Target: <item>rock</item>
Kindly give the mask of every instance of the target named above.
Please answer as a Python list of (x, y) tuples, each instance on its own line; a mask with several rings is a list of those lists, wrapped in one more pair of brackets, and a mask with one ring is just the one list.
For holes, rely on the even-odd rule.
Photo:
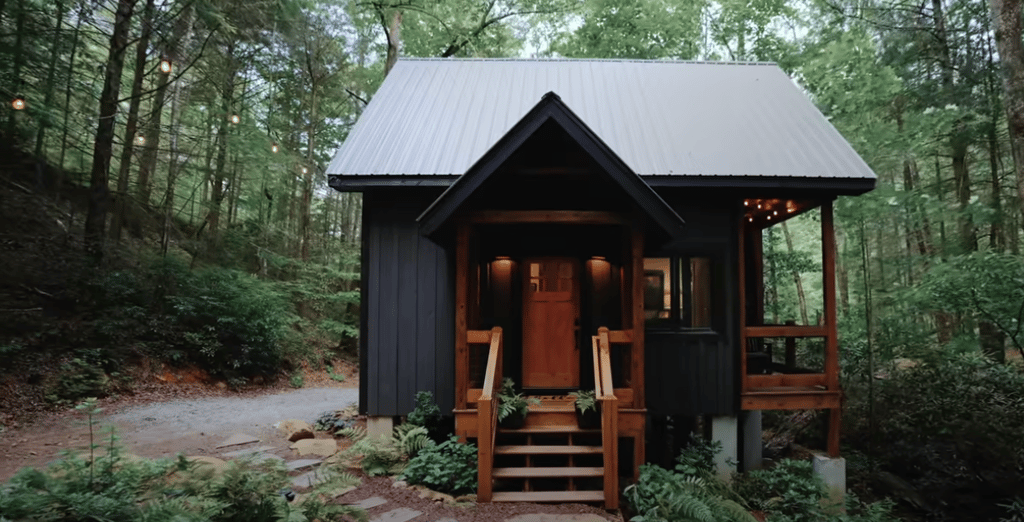
[(309, 467), (312, 467), (320, 464), (323, 461), (316, 459), (301, 459), (299, 460), (291, 461), (286, 463), (286, 468), (290, 471), (294, 471)]
[(477, 503), (477, 494), (466, 494), (455, 498), (455, 502), (462, 503), (466, 502), (471, 503)]
[(561, 515), (547, 514), (524, 514), (506, 520), (505, 522), (607, 522), (607, 519), (597, 515), (589, 514)]
[(259, 442), (259, 439), (245, 434), (236, 433), (216, 446), (214, 447), (218, 449), (222, 448)]
[(397, 508), (399, 509), (392, 510), (370, 520), (370, 522), (407, 522), (417, 517), (422, 514), (420, 511), (416, 511), (408, 508)]
[(257, 447), (249, 448), (223, 453), (222, 456), (230, 458), (244, 456), (256, 453), (264, 452), (269, 450), (273, 450), (275, 448), (272, 446), (259, 446)]
[(308, 439), (299, 440), (290, 446), (292, 449), (297, 450), (300, 456), (313, 454), (324, 457), (331, 457), (338, 451), (337, 442), (333, 439), (320, 439), (306, 438)]
[(222, 381), (219, 381), (216, 383), (216, 387), (221, 390), (225, 390), (227, 389), (227, 385), (226, 383)]
[(325, 491), (323, 494), (329, 498), (337, 498), (356, 489), (356, 486), (347, 486), (343, 487), (339, 487)]
[(278, 429), (283, 434), (288, 437), (291, 442), (299, 439), (292, 440), (291, 436), (297, 432), (304, 430), (308, 431), (311, 433), (314, 431), (312, 426), (308, 423), (302, 420), (294, 419), (287, 419), (274, 424), (274, 427)]
[(356, 502), (349, 504), (350, 505), (364, 510), (368, 510), (382, 505), (387, 503), (387, 500), (381, 497), (372, 497)]
[(438, 492), (434, 492), (433, 499), (434, 502), (442, 502), (450, 505), (455, 503), (454, 498), (450, 495), (444, 493)]
[(396, 488), (401, 488), (408, 487), (408, 483), (406, 481), (400, 480), (396, 480), (392, 485), (391, 487)]
[(296, 442), (300, 440), (310, 439), (314, 439), (315, 437), (314, 433), (310, 430), (306, 429), (302, 429), (297, 431), (296, 431), (289, 435), (288, 440), (291, 442)]

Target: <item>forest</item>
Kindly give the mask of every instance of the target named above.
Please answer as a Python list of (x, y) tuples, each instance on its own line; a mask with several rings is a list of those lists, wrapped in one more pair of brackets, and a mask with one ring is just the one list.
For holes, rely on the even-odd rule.
[[(63, 403), (132, 387), (124, 366), (156, 361), (189, 362), (234, 388), (285, 375), (307, 362), (354, 352), (359, 310), (360, 196), (328, 189), (323, 170), (395, 61), (403, 56), (717, 60), (777, 62), (878, 174), (876, 191), (836, 202), (840, 331), (845, 404), (843, 444), (853, 485), (868, 497), (892, 496), (910, 518), (946, 520), (1024, 520), (1024, 365), (1024, 48), (1021, 0), (255, 0), (0, 0), (0, 303), (0, 383), (4, 392), (0, 426)], [(765, 229), (765, 309), (775, 323), (813, 324), (821, 310), (820, 244), (814, 242), (815, 216)]]

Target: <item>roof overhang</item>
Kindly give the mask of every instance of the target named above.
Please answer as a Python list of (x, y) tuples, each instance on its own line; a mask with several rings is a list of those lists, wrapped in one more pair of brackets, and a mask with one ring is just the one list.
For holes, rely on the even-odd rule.
[(532, 136), (546, 123), (552, 122), (560, 127), (623, 191), (625, 195), (671, 238), (679, 235), (684, 223), (677, 213), (576, 115), (562, 101), (555, 92), (547, 92), (541, 100), (460, 177), (417, 218), (423, 235), (433, 235), (455, 215), (469, 198), (475, 192)]

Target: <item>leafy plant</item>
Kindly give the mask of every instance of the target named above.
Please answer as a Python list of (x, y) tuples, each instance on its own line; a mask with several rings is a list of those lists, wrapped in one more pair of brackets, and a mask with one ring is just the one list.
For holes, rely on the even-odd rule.
[(570, 392), (569, 396), (574, 397), (576, 409), (581, 413), (586, 413), (587, 411), (592, 409), (596, 411), (597, 405), (596, 395), (594, 390), (580, 390), (578, 391)]
[(334, 433), (351, 427), (354, 425), (352, 420), (343, 416), (341, 411), (328, 411), (320, 414), (320, 416), (314, 421), (313, 425), (316, 430)]
[(515, 391), (515, 384), (513, 379), (507, 377), (503, 380), (501, 389), (498, 394), (499, 404), (497, 416), (497, 420), (500, 422), (514, 414), (525, 417), (528, 412), (529, 405), (540, 405), (540, 401), (535, 398), (528, 398), (521, 393)]
[(706, 479), (695, 476), (686, 476), (666, 470), (653, 464), (645, 464), (640, 467), (640, 480), (623, 491), (632, 511), (637, 514), (631, 518), (631, 522), (755, 522), (756, 520), (740, 502), (739, 498), (727, 498), (718, 491), (719, 487), (714, 478)]
[(407, 423), (425, 428), (433, 440), (437, 441), (441, 436), (440, 432), (442, 428), (442, 418), (441, 411), (434, 399), (432, 392), (426, 391), (421, 391), (416, 393), (415, 399), (416, 405), (414, 409), (407, 417)]
[(361, 427), (346, 428), (337, 433), (353, 441), (352, 446), (345, 451), (344, 455), (351, 461), (361, 459), (359, 463), (363, 471), (370, 476), (394, 475), (400, 473), (404, 468), (409, 458), (426, 448), (434, 445), (424, 428), (407, 424), (396, 427), (391, 436), (369, 437), (365, 429)]
[(425, 447), (409, 463), (402, 474), (403, 479), (412, 484), (419, 484), (434, 490), (452, 494), (457, 494), (475, 491), (477, 487), (477, 450), (474, 444), (460, 444), (453, 434), (448, 440), (438, 445)]
[(813, 472), (811, 463), (807, 461), (789, 459), (780, 461), (770, 469), (754, 470), (745, 474), (737, 483), (737, 489), (754, 508), (772, 513), (775, 516), (783, 516), (792, 521), (816, 521), (822, 517), (820, 503), (827, 493), (824, 483)]
[(296, 372), (291, 376), (289, 381), (291, 386), (294, 388), (302, 388), (304, 385), (304, 375), (300, 372)]

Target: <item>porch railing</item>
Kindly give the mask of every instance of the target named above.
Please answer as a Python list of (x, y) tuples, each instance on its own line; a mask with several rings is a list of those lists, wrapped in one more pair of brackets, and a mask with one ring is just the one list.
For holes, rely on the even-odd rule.
[(501, 385), (502, 379), (503, 339), (501, 327), (495, 327), (489, 332), (473, 332), (475, 334), (489, 333), (490, 339), (490, 344), (485, 375), (482, 392), (477, 402), (478, 408), (478, 441), (478, 486), (477, 497), (480, 502), (490, 502), (492, 498), (492, 476), (493, 458), (497, 425), (498, 401), (497, 393)]
[(592, 337), (594, 367), (595, 395), (601, 406), (603, 455), (604, 467), (604, 497), (606, 509), (618, 509), (618, 400), (614, 394), (611, 366), (610, 345), (611, 345), (609, 329), (605, 326), (598, 329), (598, 335)]

